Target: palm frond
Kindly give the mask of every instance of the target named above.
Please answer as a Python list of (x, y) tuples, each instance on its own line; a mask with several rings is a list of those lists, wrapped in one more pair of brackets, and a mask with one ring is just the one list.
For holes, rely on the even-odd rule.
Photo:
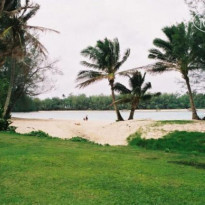
[(118, 62), (120, 58), (120, 46), (119, 42), (117, 38), (116, 37), (113, 41), (114, 50), (115, 58), (115, 62)]
[(152, 86), (150, 82), (146, 83), (142, 89), (142, 94), (144, 95), (147, 91), (148, 90), (152, 88)]
[(164, 34), (165, 34), (169, 41), (170, 42), (174, 41), (173, 40), (173, 35), (175, 34), (176, 28), (175, 26), (170, 26), (172, 27), (164, 27), (162, 30)]
[(154, 39), (153, 44), (157, 47), (162, 49), (166, 52), (170, 52), (172, 50), (172, 46), (171, 46), (170, 42), (168, 42), (159, 38), (155, 38), (157, 39)]
[(45, 32), (54, 32), (58, 34), (61, 33), (59, 31), (52, 29), (38, 26), (32, 26), (26, 25), (25, 27), (31, 30)]
[(83, 88), (93, 83), (101, 80), (107, 78), (107, 75), (103, 74), (105, 73), (90, 70), (86, 70), (84, 71), (80, 71), (78, 74), (76, 81), (79, 82), (80, 82), (77, 86), (77, 87), (82, 88)]
[(83, 88), (89, 86), (89, 85), (97, 82), (103, 80), (101, 79), (106, 79), (106, 76), (100, 76), (90, 79), (78, 84), (76, 87), (79, 88)]
[[(31, 9), (28, 13), (23, 16), (21, 16), (22, 21), (25, 22), (26, 22), (33, 17), (40, 8), (40, 7), (37, 3), (34, 7), (34, 8)], [(27, 8), (26, 9), (27, 11)]]
[[(163, 72), (171, 70), (171, 69), (170, 70), (170, 65), (162, 62), (158, 62), (149, 70), (148, 71), (148, 72), (153, 73), (163, 73)], [(172, 68), (173, 68), (175, 67), (171, 67)]]
[(41, 42), (36, 38), (28, 32), (26, 30), (25, 35), (26, 33), (26, 39), (28, 42), (29, 44), (29, 42), (32, 43), (36, 50), (37, 48), (41, 54), (42, 53), (44, 56), (45, 57), (46, 57), (48, 52), (47, 50)]
[(125, 86), (120, 83), (115, 83), (114, 87), (115, 88), (113, 89), (121, 94), (129, 94), (132, 92), (127, 88), (125, 87), (127, 86)]
[(162, 60), (163, 61), (168, 60), (166, 54), (162, 53), (160, 50), (156, 49), (150, 49), (149, 52), (148, 58), (153, 59)]
[(133, 99), (134, 98), (130, 95), (125, 95), (121, 96), (121, 98), (117, 100), (113, 103), (111, 105), (115, 104), (119, 104), (130, 103)]
[(116, 72), (122, 65), (123, 64), (124, 64), (130, 55), (130, 49), (127, 49), (121, 61), (117, 63), (114, 69)]
[(142, 84), (143, 84), (145, 78), (145, 74), (143, 77), (142, 75), (139, 71), (135, 71), (137, 72), (133, 73), (129, 80), (129, 84), (133, 91), (134, 89), (136, 92), (140, 92)]
[(85, 57), (87, 57), (92, 60), (92, 61), (97, 62), (101, 56), (101, 53), (100, 52), (97, 48), (90, 46), (85, 49), (81, 51), (81, 55)]
[(0, 39), (2, 39), (8, 36), (12, 30), (13, 26), (11, 26), (7, 28), (0, 34)]
[(81, 65), (85, 66), (89, 68), (100, 69), (99, 66), (100, 65), (90, 63), (86, 61), (81, 61)]

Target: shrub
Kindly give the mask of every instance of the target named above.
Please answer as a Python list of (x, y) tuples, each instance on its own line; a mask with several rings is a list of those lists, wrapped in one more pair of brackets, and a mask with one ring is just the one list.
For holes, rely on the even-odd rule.
[(33, 131), (25, 135), (30, 136), (34, 136), (42, 138), (52, 138), (49, 134), (39, 130), (40, 131)]
[(95, 145), (102, 146), (101, 144), (96, 143), (84, 138), (80, 137), (74, 137), (68, 140), (71, 140), (69, 141), (76, 142), (87, 143)]
[(132, 146), (137, 145), (138, 145), (139, 141), (141, 141), (142, 140), (141, 135), (139, 132), (137, 132), (133, 134), (128, 137), (127, 140), (128, 144)]
[(11, 123), (9, 120), (4, 119), (0, 118), (0, 131), (7, 131), (9, 126)]
[(128, 143), (129, 145), (143, 147), (147, 149), (162, 150), (167, 151), (165, 152), (175, 151), (196, 152), (198, 152), (205, 153), (205, 133), (195, 132), (175, 131), (159, 139), (143, 139), (139, 136), (139, 132), (133, 135), (128, 138)]
[(70, 139), (70, 141), (75, 142), (90, 142), (90, 141), (84, 138), (80, 137), (74, 137)]
[(17, 127), (13, 126), (9, 126), (7, 130), (8, 131), (12, 133), (16, 133), (16, 131)]

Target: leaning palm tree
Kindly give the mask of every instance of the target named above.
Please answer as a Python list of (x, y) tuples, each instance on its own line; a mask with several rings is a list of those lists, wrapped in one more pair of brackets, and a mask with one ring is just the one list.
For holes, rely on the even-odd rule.
[(118, 121), (122, 121), (123, 119), (115, 102), (114, 84), (115, 80), (117, 74), (119, 74), (118, 72), (123, 63), (127, 60), (130, 54), (130, 49), (127, 49), (121, 60), (120, 57), (120, 47), (118, 39), (115, 39), (112, 41), (106, 38), (105, 37), (104, 41), (97, 41), (97, 43), (95, 47), (90, 46), (83, 50), (81, 53), (84, 57), (88, 57), (89, 58), (91, 62), (84, 61), (80, 62), (85, 66), (92, 69), (88, 70), (84, 70), (78, 73), (77, 82), (79, 82), (78, 86), (76, 87), (82, 88), (87, 86), (95, 82), (102, 81), (100, 80), (106, 79), (108, 80), (111, 90), (113, 105), (117, 115), (117, 119)]
[(142, 101), (149, 100), (154, 96), (156, 96), (160, 94), (161, 93), (151, 94), (147, 94), (147, 91), (152, 87), (150, 82), (145, 83), (146, 72), (143, 76), (140, 72), (137, 71), (131, 75), (127, 75), (128, 78), (129, 76), (129, 81), (130, 89), (120, 83), (116, 83), (114, 87), (114, 89), (122, 95), (122, 96), (118, 101), (117, 99), (116, 103), (130, 103), (131, 105), (131, 109), (130, 114), (128, 120), (133, 120), (135, 111), (138, 107), (140, 102)]
[(165, 27), (162, 32), (167, 36), (167, 40), (164, 40), (157, 38), (152, 43), (158, 48), (151, 49), (149, 52), (149, 58), (157, 60), (157, 61), (150, 71), (156, 73), (161, 73), (167, 71), (172, 71), (172, 70), (180, 72), (186, 84), (190, 100), (190, 104), (192, 112), (192, 119), (200, 120), (197, 114), (192, 91), (190, 83), (189, 75), (191, 71), (195, 69), (199, 69), (198, 57), (196, 54), (196, 47), (200, 50), (200, 46), (196, 45), (194, 28), (191, 23), (186, 24), (182, 23), (181, 24), (170, 26), (172, 27)]

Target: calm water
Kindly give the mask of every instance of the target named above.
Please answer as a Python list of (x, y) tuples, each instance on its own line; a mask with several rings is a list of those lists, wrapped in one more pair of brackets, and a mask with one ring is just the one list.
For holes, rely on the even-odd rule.
[[(39, 111), (41, 112), (20, 113), (12, 113), (12, 117), (22, 118), (35, 119), (57, 119), (82, 120), (87, 114), (89, 119), (89, 120), (110, 121), (114, 121), (116, 120), (116, 116), (114, 111)], [(142, 119), (161, 120), (191, 120), (191, 112), (184, 110), (180, 111), (176, 111), (172, 110), (174, 111), (136, 111), (135, 115), (135, 119), (139, 119), (144, 120)], [(121, 113), (125, 119), (127, 119), (129, 115), (129, 111), (121, 111)], [(205, 110), (202, 110), (198, 111), (199, 116), (201, 117), (205, 116)]]

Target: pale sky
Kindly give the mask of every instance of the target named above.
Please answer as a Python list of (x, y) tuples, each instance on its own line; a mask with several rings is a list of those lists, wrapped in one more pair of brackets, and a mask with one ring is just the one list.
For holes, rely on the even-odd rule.
[[(120, 69), (124, 70), (146, 65), (152, 63), (148, 57), (148, 50), (153, 47), (152, 43), (154, 38), (159, 37), (164, 38), (161, 28), (190, 19), (189, 11), (187, 6), (183, 0), (57, 0), (35, 0), (36, 3), (40, 4), (41, 8), (37, 15), (30, 22), (31, 25), (45, 26), (60, 31), (60, 34), (48, 33), (41, 35), (40, 39), (47, 48), (49, 52), (49, 59), (59, 59), (58, 67), (65, 74), (62, 76), (56, 76), (56, 89), (40, 96), (41, 98), (66, 95), (70, 93), (76, 94), (83, 93), (88, 95), (101, 94), (110, 94), (109, 86), (107, 81), (94, 84), (84, 89), (75, 89), (76, 84), (75, 80), (78, 72), (83, 69), (88, 69), (80, 65), (80, 61), (84, 60), (80, 53), (80, 51), (90, 45), (95, 46), (97, 40), (102, 40), (106, 37), (110, 39), (117, 37), (120, 43), (122, 54), (126, 48), (131, 48), (131, 55), (127, 61)], [(153, 92), (179, 92), (180, 88), (177, 82), (180, 77), (177, 73), (168, 73), (163, 75), (151, 76), (147, 76), (147, 80), (152, 82)], [(127, 82), (127, 78), (118, 80), (123, 83)]]

